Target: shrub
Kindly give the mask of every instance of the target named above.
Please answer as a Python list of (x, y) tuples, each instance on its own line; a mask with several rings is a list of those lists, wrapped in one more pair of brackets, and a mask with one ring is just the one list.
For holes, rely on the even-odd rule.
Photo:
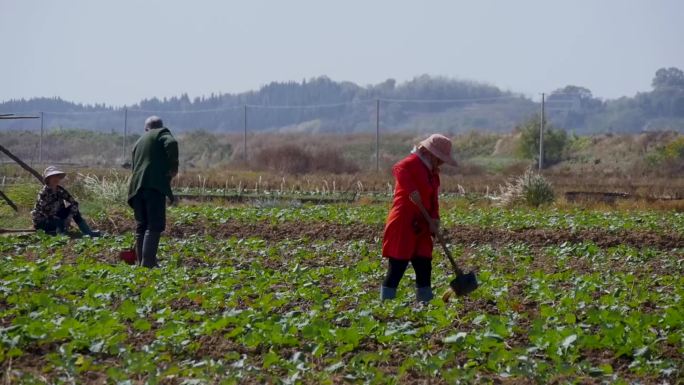
[(518, 204), (525, 204), (536, 207), (545, 204), (552, 203), (555, 199), (555, 195), (551, 183), (542, 175), (528, 169), (523, 175), (515, 178), (508, 182), (505, 186), (501, 187), (501, 192), (498, 198), (501, 205), (506, 206), (510, 206)]
[(684, 135), (672, 141), (666, 145), (663, 151), (664, 155), (667, 159), (684, 159)]
[(471, 131), (465, 134), (457, 136), (452, 139), (454, 150), (459, 158), (466, 159), (479, 156), (491, 156), (495, 149), (497, 143), (502, 135), (487, 133), (483, 133), (476, 131)]
[[(557, 163), (564, 159), (566, 146), (568, 142), (567, 134), (564, 130), (556, 128), (547, 123), (544, 132), (544, 166), (546, 167)], [(529, 159), (539, 159), (539, 124), (540, 118), (537, 116), (530, 119), (521, 126), (515, 128), (521, 132), (521, 136), (519, 146), (519, 151), (522, 156)]]
[(301, 174), (309, 171), (312, 163), (312, 156), (302, 149), (293, 145), (283, 145), (281, 146), (266, 148), (257, 153), (255, 159), (255, 163), (258, 168), (271, 170), (289, 174)]
[(286, 144), (262, 149), (256, 156), (254, 160), (257, 167), (263, 169), (275, 171), (287, 174), (301, 174), (315, 172), (339, 174), (344, 173), (354, 173), (359, 171), (358, 166), (346, 159), (336, 150), (329, 148), (319, 148), (312, 151), (308, 151), (298, 146)]
[(313, 172), (341, 174), (350, 174), (357, 173), (359, 169), (358, 165), (344, 157), (339, 150), (323, 147), (312, 151), (312, 155), (314, 160), (312, 167)]
[(190, 132), (178, 137), (180, 152), (180, 163), (188, 167), (204, 169), (210, 168), (219, 165), (223, 165), (229, 162), (234, 152), (231, 144), (227, 142), (225, 138), (203, 130)]
[(646, 153), (644, 160), (646, 167), (650, 169), (650, 173), (654, 171), (662, 175), (680, 175), (684, 170), (684, 137), (678, 136), (673, 139), (667, 141), (666, 145), (661, 145), (654, 150)]

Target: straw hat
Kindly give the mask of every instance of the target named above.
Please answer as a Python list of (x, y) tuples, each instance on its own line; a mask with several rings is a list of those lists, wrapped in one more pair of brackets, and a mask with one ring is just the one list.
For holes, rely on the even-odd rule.
[(432, 134), (426, 139), (420, 142), (418, 146), (426, 149), (435, 156), (449, 165), (456, 166), (457, 164), (456, 160), (451, 156), (452, 143), (448, 138), (442, 135), (438, 134)]
[(59, 170), (57, 167), (53, 166), (48, 166), (44, 171), (43, 175), (43, 179), (46, 184), (49, 177), (57, 175), (57, 176), (61, 176), (62, 178), (66, 176), (66, 172)]

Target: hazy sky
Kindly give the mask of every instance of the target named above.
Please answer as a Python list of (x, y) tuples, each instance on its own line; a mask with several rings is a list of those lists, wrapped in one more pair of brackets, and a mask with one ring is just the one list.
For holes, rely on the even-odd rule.
[(300, 80), (321, 75), (366, 85), (392, 78), (402, 81), (423, 73), (483, 81), (532, 96), (569, 84), (587, 86), (599, 97), (612, 98), (650, 89), (651, 80), (657, 68), (674, 66), (684, 69), (684, 1), (676, 0), (455, 1), (339, 0), (146, 1), (142, 0), (0, 0), (0, 100), (38, 96), (57, 96), (77, 102), (131, 104), (143, 98), (171, 96), (186, 92), (192, 97), (213, 92), (239, 92), (257, 88), (271, 81)]

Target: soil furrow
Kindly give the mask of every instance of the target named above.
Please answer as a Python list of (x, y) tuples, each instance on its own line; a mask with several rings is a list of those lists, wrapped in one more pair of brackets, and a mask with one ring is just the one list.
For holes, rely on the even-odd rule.
[[(684, 236), (674, 232), (668, 233), (659, 233), (648, 231), (610, 231), (598, 228), (573, 231), (566, 229), (519, 229), (513, 230), (501, 228), (458, 225), (447, 229), (447, 237), (454, 243), (469, 245), (488, 244), (499, 246), (514, 243), (524, 243), (534, 247), (541, 247), (571, 243), (590, 241), (603, 248), (624, 245), (639, 248), (650, 247), (663, 250), (684, 248)], [(333, 239), (342, 241), (355, 240), (364, 240), (375, 241), (382, 238), (383, 226), (358, 223), (346, 224), (327, 222), (298, 222), (272, 223), (264, 222), (248, 223), (236, 221), (229, 221), (221, 224), (198, 221), (189, 225), (180, 225), (170, 224), (167, 229), (167, 234), (173, 237), (183, 238), (195, 235), (208, 235), (218, 238), (234, 237), (241, 238), (255, 237), (270, 241), (278, 241), (294, 239), (326, 240)], [(121, 226), (115, 229), (107, 222), (97, 224), (110, 233), (119, 233), (133, 230), (133, 223)]]

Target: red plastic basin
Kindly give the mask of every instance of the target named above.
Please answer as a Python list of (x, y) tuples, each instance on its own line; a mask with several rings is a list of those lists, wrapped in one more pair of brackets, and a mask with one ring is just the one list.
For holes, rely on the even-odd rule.
[(124, 261), (128, 264), (131, 265), (135, 264), (137, 260), (136, 255), (134, 250), (130, 249), (126, 250), (120, 251), (119, 255), (120, 259)]

